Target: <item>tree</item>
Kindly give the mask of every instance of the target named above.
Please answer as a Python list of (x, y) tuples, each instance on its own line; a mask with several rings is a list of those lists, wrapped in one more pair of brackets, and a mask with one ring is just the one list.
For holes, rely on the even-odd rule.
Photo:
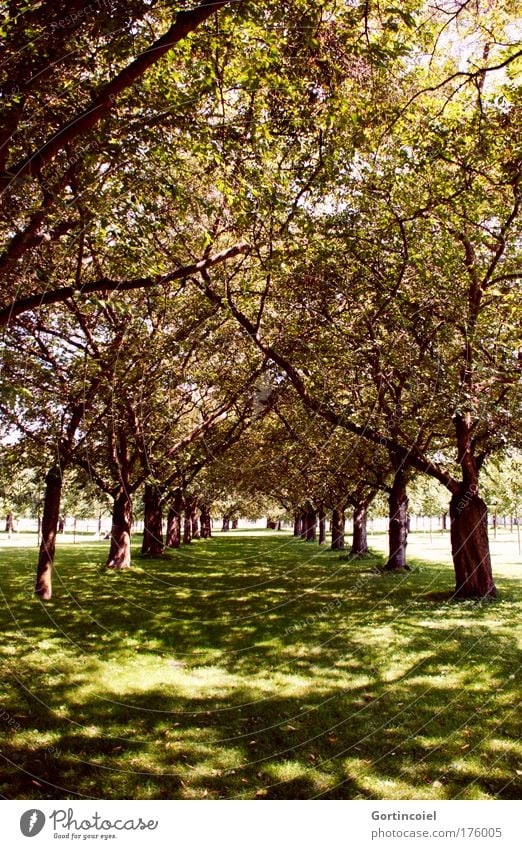
[[(327, 183), (329, 211), (324, 212), (325, 183), (320, 179), (309, 191), (307, 205), (299, 208), (301, 230), (294, 217), (292, 235), (270, 247), (285, 258), (281, 267), (266, 277), (251, 257), (241, 285), (206, 274), (206, 297), (233, 315), (260, 350), (285, 372), (308, 408), (328, 421), (386, 449), (395, 472), (391, 495), (397, 528), (396, 552), (404, 552), (407, 500), (405, 484), (412, 469), (441, 481), (451, 493), (452, 547), (458, 597), (493, 597), (496, 593), (491, 573), (484, 505), (479, 493), (479, 471), (486, 457), (502, 444), (506, 426), (517, 408), (519, 378), (511, 286), (520, 274), (517, 264), (520, 163), (505, 140), (512, 132), (517, 91), (484, 90), (485, 70), (468, 75), (450, 74), (446, 91), (439, 82), (411, 95), (411, 82), (403, 72), (403, 89), (393, 88), (386, 104), (390, 113), (405, 114), (399, 98), (406, 96), (411, 130), (396, 130), (383, 141), (379, 126), (365, 137), (354, 157), (354, 130), (343, 112), (337, 124), (337, 148), (346, 152), (344, 160), (332, 155), (330, 169), (338, 168), (336, 184)], [(299, 320), (285, 321), (297, 300)], [(434, 101), (440, 109), (434, 121), (428, 116)], [(310, 250), (309, 237), (313, 231), (319, 250)], [(456, 449), (458, 475), (448, 453)], [(319, 151), (324, 160), (330, 152), (322, 145)], [(513, 62), (518, 54), (511, 52), (504, 63)], [(490, 166), (486, 174), (482, 166), (485, 156)], [(494, 338), (493, 357), (487, 352)]]

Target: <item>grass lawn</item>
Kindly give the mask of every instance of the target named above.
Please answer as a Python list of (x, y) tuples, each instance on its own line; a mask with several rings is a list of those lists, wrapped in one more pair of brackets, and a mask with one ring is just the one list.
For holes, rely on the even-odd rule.
[(495, 572), (501, 597), (491, 604), (452, 603), (453, 574), (448, 555), (448, 535), (411, 534), (409, 549), (413, 571), (395, 577), (377, 572), (386, 542), (384, 534), (370, 537), (374, 556), (357, 560), (291, 538), (287, 533), (239, 532), (196, 543), (158, 559), (141, 559), (137, 553), (132, 571), (117, 574), (102, 569), (108, 543), (83, 539), (76, 545), (62, 543), (58, 551), (54, 600), (44, 606), (32, 595), (36, 547), (3, 542), (0, 551), (2, 646), (0, 794), (6, 798), (160, 798), (522, 799), (522, 756), (520, 694), (522, 565), (513, 538), (501, 530), (495, 544)]

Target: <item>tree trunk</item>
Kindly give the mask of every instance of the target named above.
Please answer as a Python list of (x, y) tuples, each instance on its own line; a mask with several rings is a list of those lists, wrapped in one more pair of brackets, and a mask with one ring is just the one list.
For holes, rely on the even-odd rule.
[(132, 505), (130, 497), (125, 490), (119, 490), (113, 501), (112, 522), (110, 540), (110, 548), (107, 563), (107, 567), (119, 570), (131, 567), (131, 551), (130, 547), (131, 537), (132, 515)]
[(63, 478), (62, 471), (59, 466), (54, 466), (47, 474), (45, 480), (46, 485), (44, 499), (43, 516), (41, 524), (41, 537), (35, 589), (35, 594), (44, 600), (49, 600), (52, 596), (52, 571), (54, 560)]
[(142, 548), (142, 554), (149, 554), (153, 556), (161, 556), (164, 552), (162, 509), (161, 505), (160, 494), (156, 486), (150, 484), (146, 484), (144, 490), (144, 530)]
[(172, 502), (169, 507), (167, 519), (166, 545), (171, 548), (179, 548), (181, 541), (181, 518), (180, 514), (182, 503), (181, 495), (177, 495)]
[(406, 484), (407, 480), (404, 472), (400, 467), (395, 473), (393, 482), (389, 494), (389, 556), (385, 567), (385, 571), (393, 571), (401, 569), (409, 569), (406, 559), (406, 551), (408, 532), (408, 501)]
[(276, 521), (271, 519), (267, 519), (266, 526), (266, 528), (272, 530), (276, 530), (277, 528), (277, 523)]
[(332, 533), (331, 550), (344, 550), (345, 544), (344, 540), (345, 526), (345, 515), (344, 511), (338, 508), (334, 508), (332, 512)]
[(351, 554), (356, 555), (365, 555), (369, 550), (367, 540), (367, 517), (368, 501), (365, 499), (360, 501), (355, 505), (353, 513), (353, 536), (352, 541)]
[(232, 530), (237, 530), (238, 528), (239, 521), (238, 517), (234, 517), (232, 520)]
[(306, 517), (306, 542), (316, 542), (317, 520), (317, 515), (315, 509), (310, 505), (307, 510)]
[(450, 503), (450, 534), (456, 581), (455, 597), (461, 599), (486, 599), (496, 597), (497, 593), (492, 574), (489, 546), (486, 503), (479, 497), (479, 468), (474, 454), (472, 434), (473, 427), (471, 412), (455, 414), (454, 420), (458, 451), (458, 461), (462, 470), (462, 482), (458, 490), (453, 493)]
[(209, 509), (208, 505), (204, 504), (201, 507), (200, 525), (201, 527), (201, 538), (206, 539), (211, 538), (212, 533), (211, 528), (211, 518)]
[(192, 527), (191, 514), (189, 508), (185, 507), (184, 513), (183, 530), (183, 544), (190, 544), (192, 536)]
[(299, 513), (295, 513), (294, 516), (293, 537), (298, 537), (301, 535), (302, 527), (302, 519)]
[(306, 541), (307, 537), (307, 514), (305, 509), (300, 511), (301, 522), (300, 527), (300, 538)]
[(198, 504), (193, 504), (190, 515), (191, 523), (191, 535), (192, 539), (200, 539), (200, 532), (198, 512)]
[(13, 514), (10, 510), (7, 514), (6, 518), (5, 531), (8, 535), (10, 539), (12, 533), (14, 529), (14, 519)]
[(319, 544), (322, 545), (326, 544), (326, 517), (325, 512), (323, 507), (320, 507), (318, 512), (319, 524)]
[(225, 514), (223, 517), (222, 525), (222, 529), (221, 527), (222, 532), (228, 532), (230, 529), (230, 518), (231, 518), (229, 514)]
[(479, 599), (496, 597), (497, 593), (492, 574), (487, 525), (487, 506), (477, 493), (467, 490), (463, 485), (460, 492), (453, 495), (450, 504), (450, 530), (453, 561), (456, 579), (455, 598), (462, 599)]
[(442, 523), (442, 529), (443, 531), (447, 530), (447, 512), (443, 512), (441, 515)]

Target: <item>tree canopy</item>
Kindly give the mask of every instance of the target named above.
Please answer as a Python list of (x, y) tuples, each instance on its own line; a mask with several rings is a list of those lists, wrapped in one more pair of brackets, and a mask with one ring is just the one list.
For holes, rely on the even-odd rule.
[(14, 442), (45, 471), (47, 484), (37, 592), (48, 598), (63, 477), (78, 469), (114, 501), (110, 566), (128, 567), (133, 495), (144, 490), (152, 537), (162, 537), (161, 509), (168, 506), (172, 524), (218, 504), (232, 512), (240, 501), (253, 513), (252, 497), (306, 519), (309, 532), (331, 510), (339, 524), (348, 505), (365, 510), (377, 491), (388, 493), (390, 513), (390, 569), (406, 568), (408, 487), (415, 474), (428, 475), (449, 490), (457, 597), (492, 597), (496, 593), (489, 556), (485, 505), (480, 492), (481, 470), (496, 454), (520, 448), (521, 322), (520, 279), (520, 72), (522, 54), (516, 4), (507, 0), (343, 4), (327, 1), (179, 3), (166, 7), (151, 0), (86, 7), (72, 0), (59, 13), (50, 2), (7, 11), (2, 26), (0, 181), (2, 376), (0, 418), (5, 444)]

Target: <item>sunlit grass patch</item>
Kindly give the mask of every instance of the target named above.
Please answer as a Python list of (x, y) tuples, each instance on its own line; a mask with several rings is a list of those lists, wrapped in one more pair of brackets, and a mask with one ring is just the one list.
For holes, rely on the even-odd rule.
[(446, 536), (434, 561), (428, 536), (413, 534), (409, 545), (414, 571), (396, 576), (375, 572), (386, 537), (372, 537), (373, 555), (355, 560), (292, 539), (288, 534), (239, 534), (197, 543), (159, 559), (136, 559), (135, 569), (118, 575), (102, 569), (106, 543), (61, 544), (58, 555), (55, 599), (45, 607), (31, 595), (35, 550), (18, 547), (1, 550), (4, 640), (0, 646), (3, 715), (0, 793), (9, 798), (391, 798), (521, 798), (520, 657), (521, 572), (512, 551), (504, 549), (497, 566), (501, 598), (489, 605), (450, 602), (454, 576), (448, 559), (440, 560)]

